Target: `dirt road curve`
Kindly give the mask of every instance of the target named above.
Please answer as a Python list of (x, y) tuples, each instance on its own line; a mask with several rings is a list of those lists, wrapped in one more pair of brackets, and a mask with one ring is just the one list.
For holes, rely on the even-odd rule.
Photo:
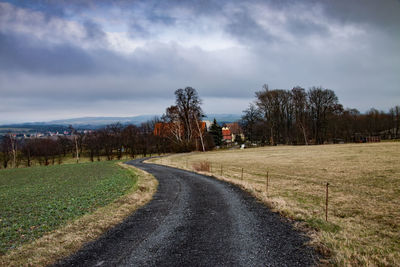
[(315, 264), (316, 255), (312, 249), (304, 245), (307, 240), (298, 233), (278, 216), (270, 211), (246, 193), (231, 185), (208, 177), (177, 169), (151, 164), (145, 164), (137, 160), (129, 163), (154, 175), (159, 181), (159, 188), (152, 201), (129, 217), (121, 224), (109, 231), (98, 240), (87, 245), (77, 253), (64, 261), (57, 264), (57, 266), (309, 266)]

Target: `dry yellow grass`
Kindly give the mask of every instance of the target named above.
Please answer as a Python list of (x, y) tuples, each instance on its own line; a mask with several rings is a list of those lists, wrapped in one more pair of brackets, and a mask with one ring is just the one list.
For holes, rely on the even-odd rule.
[[(377, 143), (373, 144), (357, 144), (310, 146), (287, 146), (269, 147), (239, 150), (225, 150), (202, 153), (178, 154), (150, 161), (186, 169), (190, 169), (200, 162), (205, 161), (211, 163), (211, 172), (218, 178), (232, 182), (246, 189), (273, 209), (288, 217), (296, 220), (299, 227), (308, 226), (308, 233), (312, 239), (311, 243), (330, 257), (325, 263), (342, 266), (355, 265), (384, 266), (399, 266), (400, 259), (400, 143)], [(328, 222), (325, 222), (325, 185), (330, 182), (329, 197)], [(266, 191), (266, 171), (270, 172), (268, 195)], [(224, 169), (221, 176), (221, 164)], [(242, 167), (244, 171), (242, 181)]]
[(138, 176), (138, 181), (135, 187), (127, 194), (121, 197), (109, 205), (101, 208), (90, 214), (85, 215), (78, 219), (69, 223), (65, 226), (48, 234), (30, 243), (21, 246), (8, 252), (8, 253), (0, 257), (0, 266), (45, 266), (50, 264), (77, 251), (84, 244), (97, 238), (103, 233), (120, 222), (130, 214), (140, 207), (144, 205), (151, 199), (157, 188), (158, 182), (152, 175), (131, 166), (119, 163), (120, 167), (132, 169)]

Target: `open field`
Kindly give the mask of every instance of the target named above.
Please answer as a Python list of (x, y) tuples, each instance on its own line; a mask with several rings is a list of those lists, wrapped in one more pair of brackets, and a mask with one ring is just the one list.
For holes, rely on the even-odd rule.
[(74, 220), (69, 220), (63, 225), (54, 230), (44, 234), (43, 236), (31, 242), (24, 243), (16, 248), (8, 250), (5, 255), (0, 255), (0, 266), (46, 266), (75, 252), (81, 248), (86, 243), (95, 239), (112, 227), (123, 221), (127, 217), (140, 207), (150, 201), (157, 188), (157, 180), (151, 175), (131, 166), (118, 163), (119, 166), (123, 168), (128, 172), (126, 178), (136, 180), (134, 186), (128, 189), (125, 194), (117, 198), (109, 204), (77, 218)]
[[(328, 263), (341, 266), (348, 265), (399, 265), (400, 258), (400, 143), (386, 143), (309, 146), (284, 146), (237, 150), (225, 150), (202, 153), (178, 154), (163, 158), (150, 160), (161, 164), (190, 169), (202, 162), (209, 162), (211, 166), (210, 172), (218, 178), (231, 181), (245, 188), (275, 210), (290, 218), (295, 219), (299, 227), (308, 229), (308, 233), (312, 238), (312, 243), (324, 253), (329, 256)], [(329, 182), (329, 199), (328, 222), (325, 221), (325, 192), (327, 182)], [(266, 176), (269, 171), (268, 195), (266, 191)]]
[(132, 173), (117, 166), (115, 162), (97, 162), (95, 163), (71, 164), (15, 169), (0, 170), (0, 253), (4, 254), (7, 250), (17, 247), (24, 243), (37, 238), (63, 225), (67, 222), (108, 204), (125, 193), (135, 185), (137, 177)]

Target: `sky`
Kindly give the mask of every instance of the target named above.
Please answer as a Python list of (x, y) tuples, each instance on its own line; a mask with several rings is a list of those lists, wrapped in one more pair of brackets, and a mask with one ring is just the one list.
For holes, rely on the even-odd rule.
[(132, 116), (146, 114), (162, 114), (168, 106), (174, 104), (174, 90), (190, 86), (197, 90), (203, 102), (202, 106), (205, 113), (242, 113), (255, 98), (255, 92), (261, 90), (263, 84), (268, 84), (270, 89), (289, 89), (298, 86), (308, 89), (314, 85), (334, 90), (344, 107), (355, 108), (363, 112), (372, 107), (385, 111), (400, 103), (400, 0), (279, 0), (264, 1), (216, 0), (104, 1), (100, 0), (86, 1), (65, 0), (53, 1), (0, 1), (0, 123), (39, 121), (91, 116)]

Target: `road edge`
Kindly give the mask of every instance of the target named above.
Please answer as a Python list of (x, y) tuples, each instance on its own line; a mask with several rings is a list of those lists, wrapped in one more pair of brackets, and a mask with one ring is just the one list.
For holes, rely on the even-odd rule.
[(76, 252), (85, 244), (96, 239), (108, 230), (120, 223), (127, 217), (141, 207), (148, 203), (153, 197), (158, 187), (158, 181), (150, 174), (140, 169), (133, 166), (121, 163), (117, 163), (117, 165), (134, 173), (138, 176), (138, 181), (126, 194), (118, 198), (109, 204), (66, 224), (66, 225), (47, 234), (38, 239), (14, 249), (0, 257), (0, 266), (47, 266)]
[(204, 171), (200, 171), (192, 169), (168, 164), (164, 162), (159, 162), (151, 161), (155, 158), (148, 158), (143, 161), (144, 163), (151, 164), (155, 164), (168, 167), (174, 168), (199, 174), (214, 179), (224, 182), (228, 183), (235, 186), (241, 190), (249, 194), (253, 197), (258, 201), (263, 204), (271, 211), (278, 214), (281, 218), (283, 220), (289, 223), (301, 234), (309, 238), (307, 245), (313, 248), (319, 256), (317, 262), (319, 266), (329, 266), (330, 262), (331, 252), (325, 245), (315, 241), (316, 230), (310, 227), (305, 223), (294, 219), (289, 216), (284, 212), (278, 208), (275, 203), (268, 198), (265, 191), (245, 181), (216, 174)]

